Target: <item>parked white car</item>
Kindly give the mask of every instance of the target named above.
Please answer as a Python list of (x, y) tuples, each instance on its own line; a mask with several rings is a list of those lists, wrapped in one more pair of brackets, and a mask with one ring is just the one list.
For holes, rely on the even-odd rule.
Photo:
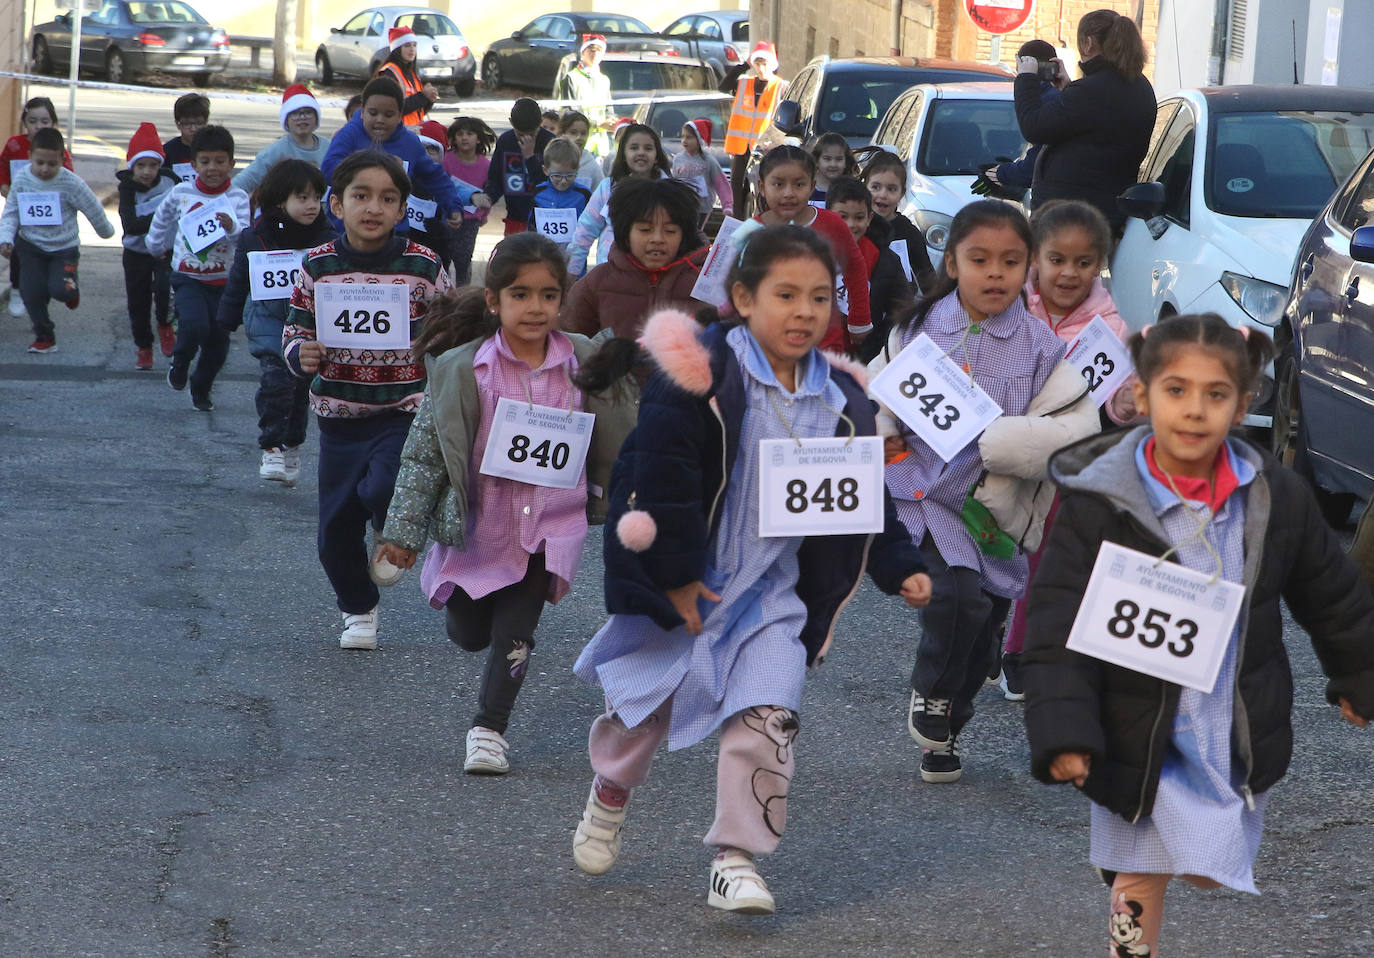
[[(1139, 178), (1163, 185), (1163, 203), (1134, 213), (1113, 256), (1111, 291), (1121, 317), (1135, 330), (1174, 313), (1216, 312), (1234, 325), (1250, 324), (1271, 334), (1282, 318), (1297, 251), (1309, 224), (1374, 144), (1374, 91), (1315, 86), (1246, 86), (1185, 90), (1159, 103), (1153, 137)], [(1267, 375), (1246, 424), (1266, 428), (1272, 424), (1273, 383)]]
[(958, 210), (978, 197), (969, 190), (984, 166), (998, 159), (1015, 159), (1027, 148), (1016, 119), (1011, 85), (1002, 81), (915, 85), (895, 99), (877, 126), (871, 143), (895, 153), (907, 166), (907, 190), (897, 209), (919, 226), (926, 237), (931, 262), (938, 267), (943, 255), (948, 228)]
[(448, 16), (427, 7), (405, 6), (378, 6), (361, 11), (340, 27), (331, 27), (329, 36), (316, 50), (315, 61), (321, 84), (332, 85), (337, 77), (350, 76), (365, 82), (375, 75), (390, 53), (387, 33), (394, 27), (410, 27), (417, 35), (417, 62), (423, 77), (436, 84), (450, 84), (459, 97), (469, 97), (474, 93), (476, 77), (476, 61), (461, 31)]

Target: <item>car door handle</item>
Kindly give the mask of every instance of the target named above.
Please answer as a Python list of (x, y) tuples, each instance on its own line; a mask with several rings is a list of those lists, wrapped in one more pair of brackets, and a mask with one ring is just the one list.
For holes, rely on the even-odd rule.
[(1310, 279), (1315, 267), (1315, 253), (1309, 253), (1302, 263), (1299, 270), (1299, 276), (1301, 284), (1306, 284)]
[(1347, 306), (1352, 306), (1358, 297), (1359, 293), (1359, 278), (1357, 275), (1351, 277), (1345, 291), (1345, 298)]

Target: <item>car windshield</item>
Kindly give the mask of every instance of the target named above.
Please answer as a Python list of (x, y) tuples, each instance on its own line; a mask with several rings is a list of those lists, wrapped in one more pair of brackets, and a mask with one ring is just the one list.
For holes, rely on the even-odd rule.
[(833, 70), (828, 72), (818, 107), (816, 129), (822, 132), (836, 132), (846, 137), (866, 140), (871, 137), (883, 115), (896, 97), (915, 84), (997, 79), (995, 75), (962, 71), (904, 70), (883, 69), (866, 72), (859, 70)]
[(643, 92), (657, 89), (672, 90), (697, 90), (710, 89), (714, 84), (709, 81), (714, 76), (708, 68), (695, 64), (669, 63), (632, 60), (607, 60), (601, 61), (601, 70), (609, 79), (612, 93)]
[(928, 175), (977, 175), (983, 166), (996, 160), (1010, 160), (1020, 156), (1026, 147), (1018, 126), (1013, 102), (1009, 100), (941, 99), (935, 101), (925, 125), (917, 161), (917, 170)]
[(654, 32), (644, 23), (634, 18), (625, 16), (593, 16), (585, 16), (586, 32), (605, 34), (650, 34)]
[(1215, 212), (1231, 216), (1313, 219), (1352, 170), (1374, 147), (1374, 113), (1284, 111), (1222, 114), (1215, 117), (1205, 189), (1206, 205)]
[(164, 2), (140, 2), (136, 1), (128, 3), (128, 10), (132, 23), (139, 24), (190, 23), (203, 24), (207, 22), (190, 6), (176, 0), (164, 0)]
[(718, 99), (702, 100), (684, 100), (650, 103), (642, 121), (655, 130), (665, 140), (680, 140), (682, 127), (688, 120), (705, 118), (711, 121), (716, 131), (723, 131), (728, 124), (732, 101), (727, 96)]
[(460, 35), (456, 26), (448, 17), (438, 14), (425, 14), (415, 16), (411, 25), (415, 33), (420, 36), (436, 37)]

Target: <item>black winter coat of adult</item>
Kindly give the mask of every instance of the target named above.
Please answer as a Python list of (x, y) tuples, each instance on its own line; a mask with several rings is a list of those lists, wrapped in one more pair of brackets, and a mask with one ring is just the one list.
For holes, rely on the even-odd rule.
[[(1059, 450), (1050, 461), (1050, 473), (1061, 489), (1059, 510), (1029, 596), (1029, 617), (1023, 669), (1027, 700), (1025, 716), (1034, 777), (1051, 784), (1050, 764), (1060, 753), (1079, 752), (1091, 755), (1090, 772), (1082, 789), (1091, 800), (1130, 821), (1151, 813), (1182, 687), (1066, 649), (1066, 642), (1103, 541), (1159, 556), (1166, 552), (1165, 535), (1151, 507), (1135, 464), (1135, 448), (1150, 434), (1148, 425), (1101, 434)], [(1325, 521), (1306, 482), (1260, 449), (1239, 440), (1241, 453), (1259, 471), (1245, 489), (1245, 578), (1233, 715), (1232, 751), (1244, 774), (1242, 793), (1248, 797), (1266, 791), (1284, 776), (1292, 756), (1293, 679), (1283, 641), (1280, 600), (1285, 601), (1297, 623), (1308, 632), (1328, 682), (1327, 700), (1347, 699), (1358, 715), (1374, 718), (1374, 597)]]
[(1042, 98), (1042, 83), (1034, 73), (1019, 74), (1014, 83), (1015, 106), (1020, 130), (1028, 142), (1042, 145), (1032, 184), (1032, 207), (1037, 207), (1052, 199), (1079, 199), (1093, 204), (1117, 230), (1126, 221), (1115, 200), (1122, 191), (1137, 182), (1141, 163), (1145, 159), (1156, 116), (1156, 99), (1151, 83), (1142, 75), (1129, 80), (1099, 56), (1081, 63), (1083, 77), (1065, 86), (1058, 98)]

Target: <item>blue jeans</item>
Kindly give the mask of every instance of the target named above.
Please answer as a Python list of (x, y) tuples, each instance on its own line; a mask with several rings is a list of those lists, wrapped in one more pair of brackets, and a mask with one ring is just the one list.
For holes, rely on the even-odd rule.
[(177, 340), (171, 359), (172, 365), (184, 370), (190, 368), (192, 361), (196, 361), (195, 367), (190, 371), (189, 384), (194, 395), (208, 395), (217, 374), (227, 358), (229, 343), (229, 334), (218, 326), (215, 319), (224, 286), (205, 283), (180, 273), (173, 275), (171, 281), (178, 318)]

